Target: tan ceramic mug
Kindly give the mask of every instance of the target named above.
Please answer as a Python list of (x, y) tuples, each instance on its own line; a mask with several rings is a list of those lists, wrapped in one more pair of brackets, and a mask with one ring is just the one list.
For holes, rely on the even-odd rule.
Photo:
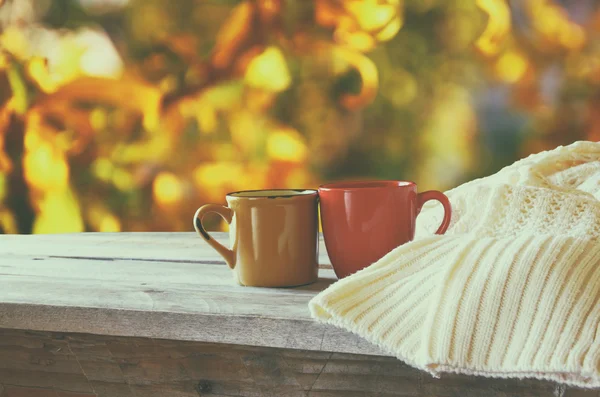
[[(314, 190), (290, 190), (277, 189), (273, 190), (242, 191), (226, 194), (227, 206), (208, 204), (199, 208), (194, 216), (194, 226), (199, 235), (219, 253), (234, 272), (236, 281), (241, 285), (263, 287), (282, 287), (303, 285), (315, 282), (318, 277), (318, 192)], [(202, 218), (209, 212), (217, 213), (229, 223), (230, 244), (232, 248), (227, 248), (210, 236), (202, 225)]]

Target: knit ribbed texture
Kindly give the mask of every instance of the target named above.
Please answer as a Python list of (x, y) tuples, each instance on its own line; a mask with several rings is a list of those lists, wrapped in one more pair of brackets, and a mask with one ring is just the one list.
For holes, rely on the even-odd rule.
[(600, 387), (600, 143), (578, 142), (568, 146), (530, 156), (491, 176), (473, 181), (447, 192), (453, 207), (451, 226), (445, 236), (431, 236), (431, 231), (441, 222), (442, 206), (428, 205), (422, 211), (415, 240), (397, 248), (369, 267), (334, 284), (311, 300), (309, 305), (313, 318), (354, 332), (411, 365), (437, 375), (443, 371), (498, 377), (531, 377), (584, 387)]

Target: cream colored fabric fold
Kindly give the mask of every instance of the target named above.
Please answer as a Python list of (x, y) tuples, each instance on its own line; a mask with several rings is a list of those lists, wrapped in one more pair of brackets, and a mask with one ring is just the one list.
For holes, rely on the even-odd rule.
[(572, 145), (534, 155), (519, 161), (492, 176), (473, 181), (447, 192), (453, 206), (452, 224), (445, 236), (430, 236), (441, 220), (441, 209), (434, 205), (425, 207), (419, 218), (419, 227), (415, 241), (399, 247), (371, 266), (334, 284), (314, 298), (309, 305), (313, 318), (354, 332), (411, 365), (437, 375), (443, 371), (498, 377), (532, 377), (585, 387), (600, 387), (600, 143), (578, 142)]

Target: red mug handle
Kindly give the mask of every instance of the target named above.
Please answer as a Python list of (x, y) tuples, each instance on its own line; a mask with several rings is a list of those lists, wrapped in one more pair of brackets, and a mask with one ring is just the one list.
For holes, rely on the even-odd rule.
[(432, 190), (430, 191), (426, 191), (418, 194), (417, 213), (418, 215), (421, 210), (423, 205), (428, 201), (432, 200), (436, 200), (440, 202), (443, 206), (444, 210), (444, 216), (441, 224), (435, 234), (444, 234), (447, 230), (450, 224), (451, 216), (451, 206), (448, 197), (443, 193), (439, 191)]

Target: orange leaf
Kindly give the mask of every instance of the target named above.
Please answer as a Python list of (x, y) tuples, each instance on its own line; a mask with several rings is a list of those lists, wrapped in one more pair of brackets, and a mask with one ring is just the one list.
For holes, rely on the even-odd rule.
[(377, 68), (373, 61), (363, 54), (347, 49), (337, 47), (335, 50), (335, 55), (339, 56), (357, 70), (361, 77), (362, 81), (361, 91), (356, 95), (346, 94), (340, 99), (343, 106), (351, 110), (356, 110), (369, 104), (376, 98), (378, 87), (378, 73)]
[(484, 31), (475, 44), (478, 49), (485, 55), (495, 55), (500, 49), (500, 44), (509, 33), (511, 26), (511, 13), (509, 8), (504, 0), (477, 0), (477, 5), (485, 12), (489, 15), (488, 23)]
[(255, 5), (245, 1), (234, 8), (231, 13), (228, 19), (222, 26), (217, 35), (215, 45), (212, 56), (212, 64), (218, 69), (225, 69), (231, 64), (232, 60), (242, 44), (249, 35), (251, 29), (252, 21), (255, 15)]
[(8, 101), (4, 106), (0, 108), (0, 172), (7, 173), (12, 170), (12, 164), (4, 149), (4, 138), (6, 135), (10, 126), (11, 117), (12, 113), (11, 105), (11, 101)]

